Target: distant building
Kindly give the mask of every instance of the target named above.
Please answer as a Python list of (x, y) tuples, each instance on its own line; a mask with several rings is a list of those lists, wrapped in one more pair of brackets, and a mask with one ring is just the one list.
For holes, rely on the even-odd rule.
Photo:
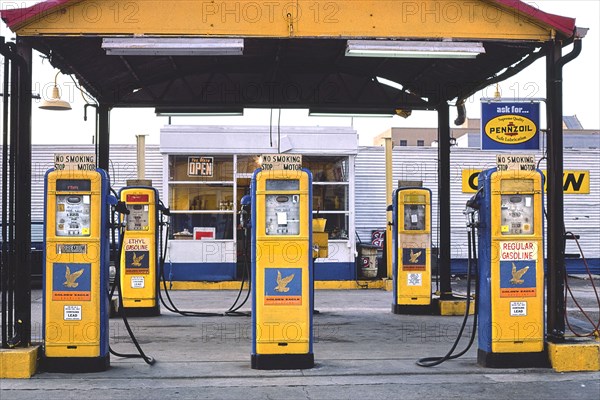
[[(406, 128), (394, 127), (384, 131), (373, 139), (373, 145), (378, 146), (383, 146), (385, 137), (390, 137), (391, 134), (393, 145), (404, 147), (409, 146), (428, 147), (437, 145), (438, 133), (438, 128)], [(480, 124), (480, 119), (468, 119), (461, 127), (451, 128), (451, 136), (456, 138), (470, 132), (479, 132)]]
[[(376, 136), (373, 141), (373, 145), (378, 146), (383, 146), (385, 137), (392, 137), (393, 145), (402, 147), (411, 146), (424, 147), (437, 146), (437, 141), (438, 133), (437, 128), (404, 128), (394, 127), (387, 130)], [(576, 115), (563, 117), (564, 148), (600, 148), (600, 131), (597, 129), (585, 130), (581, 124)], [(481, 140), (480, 135), (480, 119), (467, 119), (463, 125), (455, 128), (451, 128), (451, 136), (457, 140), (457, 147), (463, 147), (476, 148), (480, 147)], [(543, 131), (542, 136), (542, 148), (546, 148), (546, 141), (545, 134)]]

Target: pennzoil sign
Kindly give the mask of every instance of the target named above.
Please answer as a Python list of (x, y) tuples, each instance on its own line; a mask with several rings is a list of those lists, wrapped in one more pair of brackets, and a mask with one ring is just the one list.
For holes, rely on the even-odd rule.
[(481, 149), (486, 150), (538, 150), (540, 146), (539, 133), (539, 102), (482, 102)]

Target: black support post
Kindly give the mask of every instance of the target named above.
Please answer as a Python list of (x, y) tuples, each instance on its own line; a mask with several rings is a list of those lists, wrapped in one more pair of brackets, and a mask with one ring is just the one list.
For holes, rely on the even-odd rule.
[(582, 44), (580, 39), (575, 39), (573, 51), (561, 58), (562, 42), (554, 40), (547, 43), (546, 57), (547, 65), (547, 144), (548, 148), (547, 177), (548, 181), (547, 188), (547, 247), (547, 336), (548, 340), (555, 343), (564, 341), (565, 323), (565, 306), (564, 302), (565, 288), (564, 281), (566, 272), (565, 267), (565, 235), (564, 212), (563, 171), (563, 101), (562, 97), (563, 79), (563, 66), (581, 53)]
[(18, 130), (18, 114), (19, 100), (16, 87), (16, 83), (19, 79), (19, 58), (17, 54), (15, 43), (10, 43), (12, 60), (11, 65), (11, 87), (10, 91), (16, 94), (10, 96), (9, 137), (9, 157), (8, 166), (9, 170), (8, 185), (9, 189), (8, 210), (8, 218), (7, 222), (8, 226), (8, 282), (9, 286), (8, 291), (8, 310), (7, 314), (9, 323), (8, 330), (8, 336), (11, 343), (14, 335), (15, 319), (14, 315), (15, 283), (16, 265), (18, 261), (15, 251), (15, 195), (16, 161)]
[(562, 104), (559, 96), (562, 83), (557, 81), (557, 63), (561, 56), (561, 45), (551, 40), (547, 45), (546, 65), (547, 69), (547, 146), (548, 157), (547, 162), (547, 241), (547, 335), (549, 340), (556, 341), (562, 341), (565, 328), (563, 306), (564, 280), (563, 273), (564, 257), (563, 228), (564, 218), (562, 205), (563, 201), (562, 183), (563, 161), (562, 147), (563, 143), (562, 132)]
[(110, 131), (110, 107), (104, 104), (100, 104), (97, 109), (98, 115), (98, 158), (97, 163), (98, 167), (104, 169), (105, 171), (109, 171), (109, 153)]
[(15, 279), (15, 330), (17, 337), (17, 346), (26, 347), (31, 344), (31, 115), (32, 47), (17, 36), (17, 54), (23, 61), (19, 67), (18, 80), (12, 83), (11, 95), (18, 96), (17, 126), (18, 132), (16, 144), (15, 181), (15, 252), (17, 260)]
[[(8, 232), (8, 163), (9, 136), (8, 134), (9, 124), (9, 101), (10, 65), (11, 67), (10, 59), (8, 55), (9, 50), (9, 46), (5, 44), (4, 37), (0, 37), (0, 52), (3, 57), (3, 70), (2, 127), (2, 207), (1, 213), (2, 225), (2, 234), (1, 251), (2, 255), (0, 267), (0, 281), (2, 297), (2, 348), (8, 347), (9, 332), (8, 306), (9, 284), (9, 244), (12, 240), (9, 241)], [(12, 320), (10, 325), (12, 326)]]
[(442, 300), (452, 298), (450, 261), (451, 259), (451, 234), (450, 230), (451, 216), (450, 212), (451, 208), (450, 199), (450, 140), (449, 107), (446, 102), (442, 102), (437, 108), (438, 116), (438, 202), (439, 224), (439, 237), (438, 250), (439, 260), (438, 264), (440, 280), (440, 297)]

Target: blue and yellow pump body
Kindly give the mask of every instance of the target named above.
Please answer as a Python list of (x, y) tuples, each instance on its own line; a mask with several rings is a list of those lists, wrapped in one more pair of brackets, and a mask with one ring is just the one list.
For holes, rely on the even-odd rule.
[(123, 303), (127, 316), (153, 316), (160, 315), (159, 288), (160, 280), (158, 238), (159, 233), (158, 226), (159, 196), (156, 188), (144, 186), (129, 186), (121, 189), (119, 193), (120, 200), (125, 203), (129, 213), (122, 217), (125, 225), (120, 263), (120, 275)]
[(109, 179), (105, 170), (85, 171), (58, 171), (51, 169), (45, 175), (44, 235), (43, 312), (43, 368), (50, 371), (70, 371), (74, 372), (106, 370), (110, 365), (109, 344), (109, 224), (110, 204), (117, 200), (109, 194)]
[(251, 248), (252, 270), (252, 345), (251, 366), (255, 369), (297, 369), (314, 367), (312, 318), (313, 308), (312, 208), (312, 175), (307, 169), (289, 171), (285, 170), (255, 171), (252, 180), (252, 241)]
[(478, 310), (479, 327), (478, 332), (478, 364), (491, 367), (514, 367), (543, 366), (548, 364), (544, 349), (544, 275), (543, 242), (543, 174), (539, 171), (521, 171), (515, 170), (499, 171), (495, 167), (479, 174), (479, 189), (476, 200), (479, 207), (478, 252), (479, 277)]
[(406, 187), (395, 190), (393, 194), (393, 256), (392, 260), (393, 274), (393, 295), (392, 312), (399, 314), (406, 313), (426, 313), (431, 312), (431, 192), (428, 188), (412, 187)]

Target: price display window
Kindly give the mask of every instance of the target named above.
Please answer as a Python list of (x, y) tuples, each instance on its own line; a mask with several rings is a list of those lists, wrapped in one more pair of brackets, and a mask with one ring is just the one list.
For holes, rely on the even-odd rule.
[(67, 195), (56, 195), (56, 236), (62, 236), (83, 237), (90, 236), (90, 195), (69, 194)]

